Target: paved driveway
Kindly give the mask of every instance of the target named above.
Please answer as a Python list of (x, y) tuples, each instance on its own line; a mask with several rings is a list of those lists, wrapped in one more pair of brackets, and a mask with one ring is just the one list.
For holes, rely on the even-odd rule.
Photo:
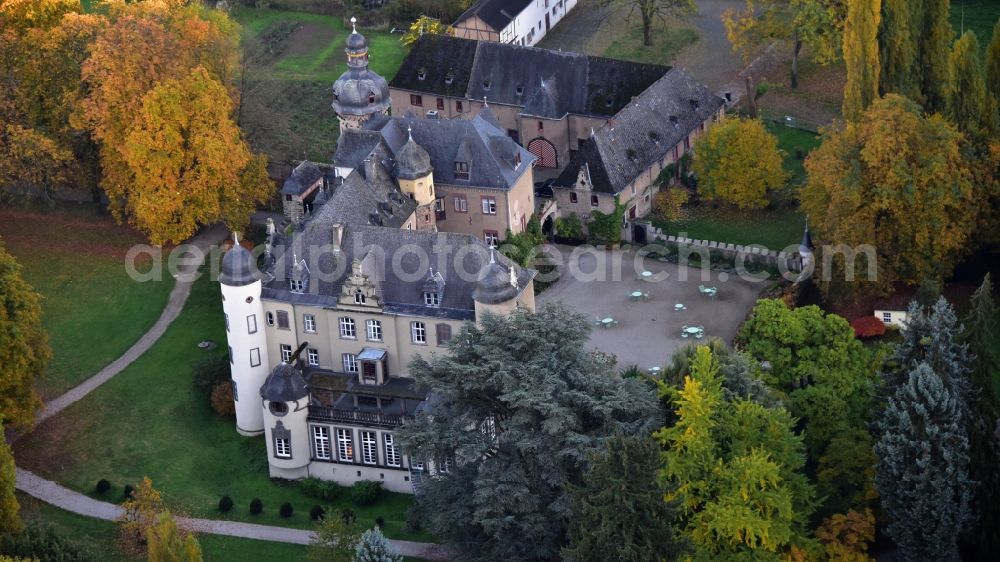
[[(595, 349), (616, 355), (619, 367), (637, 365), (644, 369), (664, 364), (676, 350), (690, 343), (716, 337), (730, 344), (738, 328), (768, 283), (741, 279), (732, 274), (684, 267), (651, 259), (639, 259), (632, 252), (587, 250), (553, 245), (562, 255), (561, 275), (559, 280), (537, 297), (537, 305), (562, 300), (593, 321), (609, 316), (618, 321), (618, 325), (610, 328), (594, 327), (589, 344)], [(680, 337), (684, 325), (705, 327), (705, 338), (701, 340)], [(717, 297), (711, 298), (699, 294), (699, 285), (718, 288)], [(629, 293), (636, 290), (650, 294), (651, 299), (637, 302), (630, 300)], [(644, 269), (654, 274), (651, 281), (642, 281), (637, 278)], [(684, 304), (686, 310), (674, 310), (676, 303)]]

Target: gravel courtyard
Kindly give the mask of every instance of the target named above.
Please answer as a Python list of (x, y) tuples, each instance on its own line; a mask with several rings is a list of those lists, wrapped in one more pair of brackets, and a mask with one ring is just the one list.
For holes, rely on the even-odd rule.
[[(590, 338), (590, 347), (617, 356), (620, 369), (634, 364), (645, 370), (665, 364), (674, 352), (689, 343), (719, 338), (730, 344), (739, 326), (769, 283), (742, 279), (732, 274), (684, 267), (647, 258), (637, 258), (632, 251), (608, 251), (552, 245), (562, 256), (560, 279), (537, 297), (537, 305), (562, 300), (596, 324)], [(704, 326), (704, 339), (682, 338), (681, 331), (683, 326)], [(597, 326), (598, 319), (613, 317), (619, 325), (607, 328)], [(715, 298), (700, 294), (699, 285), (718, 288)], [(649, 300), (632, 301), (629, 296), (634, 290), (649, 294)], [(653, 274), (650, 280), (638, 280), (642, 270)], [(675, 304), (683, 304), (686, 310), (675, 310)]]

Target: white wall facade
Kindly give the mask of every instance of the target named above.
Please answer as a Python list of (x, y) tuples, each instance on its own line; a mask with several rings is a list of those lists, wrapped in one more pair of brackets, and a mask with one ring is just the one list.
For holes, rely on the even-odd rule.
[[(534, 46), (544, 37), (548, 30), (555, 26), (576, 4), (578, 0), (534, 0), (500, 32), (500, 42), (511, 43), (528, 46)], [(546, 15), (548, 15), (548, 26), (546, 26)]]
[(262, 285), (259, 280), (251, 284), (239, 287), (221, 284), (223, 307), (226, 317), (227, 339), (228, 344), (236, 412), (237, 430), (244, 435), (259, 435), (264, 429), (259, 391), (272, 367), (269, 357), (263, 305), (260, 297)]
[(907, 314), (905, 311), (897, 310), (882, 310), (876, 309), (872, 314), (884, 323), (884, 324), (904, 328), (907, 321)]

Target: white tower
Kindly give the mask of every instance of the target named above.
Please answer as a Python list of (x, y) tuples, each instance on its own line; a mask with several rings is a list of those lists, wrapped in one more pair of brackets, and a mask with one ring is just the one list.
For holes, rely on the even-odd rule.
[[(310, 400), (310, 391), (300, 371), (294, 364), (298, 355), (307, 344), (303, 343), (293, 355), (289, 363), (282, 362), (273, 370), (258, 391), (263, 403), (258, 408), (262, 414), (265, 428), (270, 477), (297, 479), (308, 476), (308, 467), (312, 454), (310, 447), (309, 429), (307, 420)], [(331, 443), (329, 434), (326, 443)]]
[(237, 427), (239, 433), (246, 436), (260, 435), (264, 427), (259, 395), (259, 390), (267, 376), (269, 367), (263, 307), (260, 299), (262, 288), (259, 272), (249, 251), (240, 246), (234, 233), (234, 245), (223, 257), (219, 278), (223, 300), (223, 308), (226, 315), (227, 338), (230, 354)]
[(804, 234), (799, 246), (799, 254), (801, 259), (802, 267), (801, 276), (807, 278), (812, 275), (815, 266), (813, 249), (814, 248), (807, 222), (805, 229)]

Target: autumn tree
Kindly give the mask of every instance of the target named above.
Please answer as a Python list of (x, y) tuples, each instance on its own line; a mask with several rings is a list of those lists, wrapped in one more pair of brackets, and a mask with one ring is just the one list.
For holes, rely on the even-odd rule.
[(945, 107), (946, 91), (949, 79), (949, 58), (954, 32), (949, 21), (949, 0), (883, 0), (883, 15), (879, 32), (880, 59), (882, 64), (880, 91), (885, 94), (896, 93), (914, 100), (930, 113), (942, 111)]
[(83, 11), (79, 0), (1, 0), (0, 5), (0, 23), (4, 27), (8, 27), (21, 30), (36, 28), (48, 29), (57, 25), (62, 19), (65, 14), (74, 12), (79, 13)]
[(657, 20), (666, 26), (668, 19), (693, 15), (697, 10), (694, 0), (601, 0), (601, 6), (612, 8), (612, 13), (624, 13), (627, 22), (637, 13), (641, 21), (643, 32), (643, 45), (648, 47), (653, 45), (652, 27)]
[(147, 552), (147, 532), (159, 523), (159, 516), (164, 510), (163, 502), (161, 494), (153, 488), (151, 480), (145, 476), (142, 481), (135, 486), (130, 497), (122, 504), (123, 511), (119, 520), (119, 537), (122, 548), (133, 556), (141, 556)]
[(67, 168), (73, 157), (72, 153), (47, 136), (33, 129), (29, 129), (13, 124), (9, 124), (0, 131), (0, 184), (6, 183), (10, 185), (32, 189), (40, 193), (51, 202), (53, 184), (61, 183), (65, 180)]
[[(890, 95), (875, 102), (858, 122), (848, 122), (844, 128), (828, 130), (820, 147), (811, 152), (805, 163), (809, 179), (800, 192), (801, 208), (810, 217), (814, 231), (823, 242), (839, 247), (837, 252), (832, 251), (818, 260), (820, 286), (829, 298), (869, 290), (887, 290), (895, 281), (915, 285), (926, 279), (946, 277), (966, 250), (975, 224), (970, 215), (976, 214), (979, 196), (973, 189), (971, 169), (961, 150), (961, 134), (941, 116), (924, 116), (916, 104), (900, 96)], [(865, 255), (864, 248), (873, 248), (878, 277), (865, 284), (848, 278), (856, 265), (862, 269), (866, 264), (856, 257)]]
[(919, 74), (915, 67), (918, 58), (916, 33), (920, 33), (916, 27), (915, 9), (923, 0), (882, 0), (882, 9), (878, 33), (879, 59), (881, 70), (879, 77), (879, 94), (895, 93), (913, 99), (919, 99)]
[(452, 26), (442, 23), (440, 19), (433, 18), (425, 15), (422, 15), (411, 23), (406, 33), (404, 33), (400, 39), (404, 47), (410, 47), (423, 35), (427, 34), (438, 35), (451, 35), (453, 30)]
[(148, 234), (154, 243), (179, 242), (194, 233), (198, 227), (224, 217), (231, 226), (242, 226), (255, 206), (269, 196), (271, 187), (266, 176), (243, 178), (240, 173), (251, 164), (253, 157), (231, 117), (232, 107), (225, 89), (207, 70), (198, 66), (184, 79), (163, 81), (146, 94), (135, 123), (125, 138), (126, 145), (119, 149), (133, 179), (125, 192), (128, 212), (137, 227)]
[(816, 62), (823, 65), (833, 63), (840, 59), (843, 27), (846, 14), (846, 3), (839, 0), (745, 0), (744, 10), (726, 10), (722, 16), (728, 38), (734, 50), (743, 53), (746, 59), (757, 48), (776, 40), (788, 41), (792, 48), (791, 86), (797, 89), (799, 59), (802, 48), (808, 45)]
[(987, 96), (986, 85), (979, 53), (979, 44), (974, 33), (968, 30), (954, 45), (950, 58), (950, 79), (946, 93), (946, 115), (960, 130), (976, 140), (997, 134), (997, 113), (995, 96)]
[(899, 548), (899, 557), (905, 560), (926, 560), (959, 561), (958, 538), (971, 518), (969, 505), (973, 484), (968, 477), (968, 441), (959, 397), (954, 394), (929, 364), (921, 362), (909, 372), (907, 380), (896, 388), (878, 422), (880, 436), (875, 446), (877, 459), (876, 480), (882, 506), (890, 520), (886, 531)]
[(992, 37), (986, 49), (986, 68), (985, 75), (987, 92), (991, 93), (995, 96), (997, 92), (1000, 92), (1000, 20), (998, 20), (993, 29)]
[(695, 141), (693, 169), (698, 180), (698, 188), (703, 197), (733, 204), (742, 209), (758, 209), (767, 205), (767, 191), (783, 187), (789, 176), (783, 167), (782, 157), (777, 147), (777, 138), (768, 132), (760, 120), (730, 117), (713, 126)]
[(661, 191), (654, 197), (653, 209), (657, 216), (663, 220), (672, 221), (680, 218), (682, 208), (688, 201), (690, 197), (689, 191), (685, 188), (681, 187), (672, 187)]
[(28, 428), (33, 424), (36, 410), (41, 406), (41, 401), (34, 389), (34, 379), (43, 373), (51, 356), (47, 335), (42, 324), (41, 298), (21, 276), (21, 267), (0, 242), (0, 363), (3, 367), (0, 371), (0, 420), (19, 428)]
[(355, 554), (355, 546), (360, 540), (364, 530), (357, 522), (353, 514), (344, 511), (336, 514), (332, 513), (324, 517), (316, 529), (311, 539), (307, 554), (308, 559), (314, 562), (352, 562)]
[(874, 542), (875, 534), (875, 517), (870, 509), (866, 508), (861, 512), (851, 510), (843, 514), (837, 514), (825, 519), (816, 532), (816, 536), (822, 544), (828, 560), (839, 562), (875, 562), (867, 553), (869, 545)]
[(878, 96), (880, 66), (878, 56), (877, 32), (881, 15), (881, 0), (855, 0), (848, 3), (847, 15), (844, 27), (843, 42), (843, 53), (847, 75), (842, 112), (845, 119), (854, 121), (862, 117), (864, 111)]
[(167, 511), (159, 514), (157, 522), (146, 531), (147, 549), (147, 562), (201, 562), (203, 559), (200, 545), (192, 533), (188, 532), (184, 536), (180, 534), (175, 521)]
[(676, 423), (657, 432), (655, 436), (665, 448), (660, 476), (669, 489), (664, 500), (678, 503), (680, 527), (693, 544), (696, 560), (730, 559), (778, 560), (800, 553), (811, 546), (806, 524), (814, 508), (813, 490), (801, 470), (805, 462), (801, 438), (793, 432), (794, 420), (783, 408), (772, 409), (745, 399), (725, 399), (717, 366), (708, 347), (699, 347), (689, 373), (680, 389), (662, 385), (662, 392), (675, 395)]
[(6, 440), (2, 417), (0, 417), (0, 543), (8, 535), (12, 535), (23, 529), (19, 514), (20, 507), (16, 497), (15, 488), (16, 476), (14, 459), (10, 448)]
[(635, 562), (669, 560), (677, 559), (684, 542), (675, 534), (672, 525), (675, 513), (673, 507), (663, 501), (664, 490), (656, 475), (660, 462), (660, 448), (653, 439), (628, 437), (618, 435), (609, 439), (606, 451), (592, 454), (588, 471), (584, 474), (581, 484), (568, 487), (573, 513), (568, 528), (569, 546), (562, 550), (563, 558), (579, 562), (604, 562), (613, 552), (617, 560)]

